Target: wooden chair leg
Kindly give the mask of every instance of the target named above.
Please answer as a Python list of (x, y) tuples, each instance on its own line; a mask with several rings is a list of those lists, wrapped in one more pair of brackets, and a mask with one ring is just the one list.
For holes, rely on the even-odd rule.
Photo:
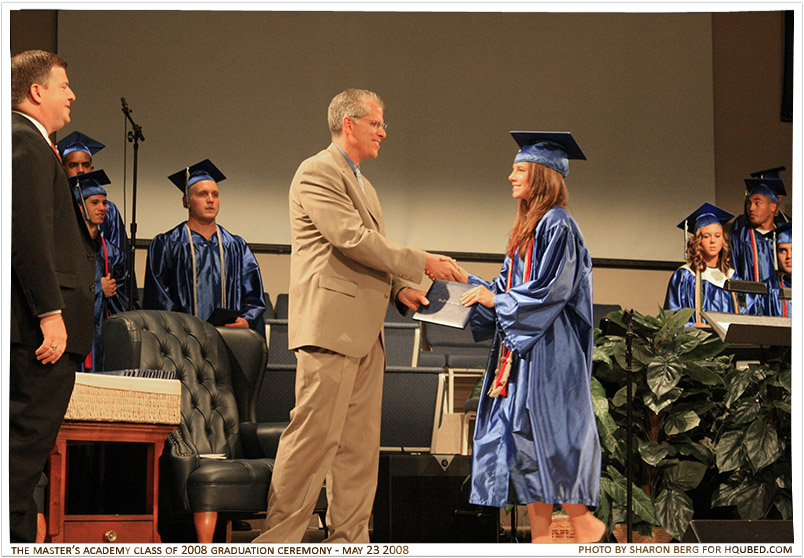
[(217, 521), (217, 512), (196, 512), (194, 515), (194, 523), (199, 543), (212, 543)]
[(44, 514), (38, 512), (37, 517), (37, 529), (35, 539), (35, 543), (44, 543), (46, 538), (47, 530), (47, 526)]

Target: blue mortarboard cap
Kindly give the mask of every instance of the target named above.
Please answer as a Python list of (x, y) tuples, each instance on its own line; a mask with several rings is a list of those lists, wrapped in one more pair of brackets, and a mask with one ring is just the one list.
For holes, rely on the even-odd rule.
[(758, 171), (749, 174), (753, 178), (773, 178), (780, 179), (780, 172), (786, 170), (785, 166), (781, 166), (770, 169)]
[(68, 178), (69, 182), (72, 187), (74, 197), (84, 210), (84, 214), (87, 219), (89, 214), (84, 200), (93, 195), (101, 194), (106, 195), (103, 185), (110, 184), (110, 180), (103, 170), (96, 170), (89, 173), (79, 174)]
[(722, 226), (726, 224), (734, 215), (714, 205), (707, 202), (702, 205), (676, 226), (687, 232), (693, 233), (704, 226), (717, 223)]
[(96, 153), (104, 148), (105, 145), (77, 131), (71, 133), (56, 143), (57, 148), (62, 158), (75, 151), (82, 151), (88, 153), (91, 157)]
[(763, 195), (771, 199), (776, 203), (780, 203), (778, 196), (783, 196), (787, 195), (784, 185), (780, 178), (754, 178), (744, 179), (746, 186), (746, 196), (749, 197), (758, 194)]
[(168, 179), (172, 182), (186, 195), (186, 190), (196, 183), (205, 180), (211, 180), (217, 183), (227, 179), (221, 172), (208, 158), (168, 176)]
[(80, 191), (82, 199), (94, 195), (101, 194), (106, 195), (107, 193), (103, 187), (103, 185), (111, 184), (109, 179), (104, 170), (96, 170), (89, 173), (81, 174), (69, 178), (70, 183), (74, 188), (74, 196)]
[(534, 162), (556, 170), (566, 178), (569, 171), (568, 159), (587, 159), (570, 132), (518, 131), (510, 131), (512, 136), (520, 147), (520, 150), (516, 156), (514, 162)]
[(779, 226), (775, 230), (776, 244), (792, 244), (792, 222), (786, 222)]

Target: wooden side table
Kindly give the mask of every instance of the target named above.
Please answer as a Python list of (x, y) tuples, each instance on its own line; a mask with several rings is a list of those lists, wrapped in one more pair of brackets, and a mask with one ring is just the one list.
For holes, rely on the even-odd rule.
[[(157, 529), (158, 511), (159, 461), (167, 435), (175, 429), (176, 425), (86, 421), (64, 421), (61, 427), (49, 459), (48, 468), (50, 487), (48, 502), (48, 534), (50, 541), (55, 543), (78, 542), (83, 543), (122, 542), (135, 543), (152, 543), (161, 542)], [(148, 444), (146, 474), (146, 506), (144, 515), (66, 515), (65, 506), (68, 464), (67, 447), (72, 443), (87, 443), (130, 442)]]

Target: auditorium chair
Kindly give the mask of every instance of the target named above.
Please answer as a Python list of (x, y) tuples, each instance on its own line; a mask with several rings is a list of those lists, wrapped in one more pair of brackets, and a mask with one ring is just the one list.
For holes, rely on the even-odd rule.
[[(219, 513), (228, 520), (254, 517), (265, 512), (275, 456), (259, 451), (265, 447), (274, 447), (281, 429), (263, 429), (259, 433), (274, 440), (251, 439), (259, 432), (255, 420), (255, 403), (265, 370), (267, 350), (264, 339), (252, 329), (216, 327), (191, 315), (157, 310), (136, 310), (111, 316), (103, 322), (106, 369), (154, 369), (175, 370), (181, 383), (181, 423), (167, 438), (160, 462), (160, 531), (176, 536), (176, 524), (188, 523), (191, 514), (198, 542), (212, 543)], [(206, 456), (220, 454), (222, 460)]]

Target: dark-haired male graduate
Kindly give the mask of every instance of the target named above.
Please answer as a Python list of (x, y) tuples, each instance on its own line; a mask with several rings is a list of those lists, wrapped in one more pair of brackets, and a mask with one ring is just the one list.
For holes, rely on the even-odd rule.
[(12, 214), (10, 320), (8, 464), (9, 476), (7, 490), (11, 542), (34, 542), (37, 529), (37, 509), (34, 492), (56, 438), (72, 393), (77, 363), (90, 351), (93, 333), (94, 272), (96, 253), (82, 215), (74, 199), (60, 160), (49, 136), (70, 122), (70, 105), (75, 99), (66, 74), (66, 61), (55, 54), (35, 50), (19, 53), (11, 58), (12, 152)]
[(732, 264), (738, 276), (748, 281), (763, 282), (771, 278), (775, 271), (775, 254), (772, 239), (767, 234), (774, 230), (780, 195), (787, 195), (781, 179), (772, 177), (745, 179), (747, 193), (744, 213), (733, 220), (730, 232), (730, 244), (732, 259)]
[(217, 308), (232, 310), (237, 314), (235, 319), (225, 325), (233, 327), (251, 327), (264, 335), (261, 318), (266, 308), (260, 271), (256, 259), (244, 239), (230, 233), (216, 223), (220, 205), (218, 184), (226, 177), (207, 159), (168, 176), (170, 180), (183, 194), (183, 204), (188, 210), (188, 219), (167, 232), (157, 235), (150, 243), (147, 259), (143, 307), (188, 313), (207, 321)]
[[(56, 144), (62, 159), (63, 165), (68, 178), (94, 171), (94, 156), (106, 146), (94, 139), (76, 130), (60, 140)], [(127, 268), (130, 251), (129, 239), (126, 234), (124, 221), (117, 207), (112, 201), (106, 199), (106, 215), (99, 228), (106, 243), (114, 245), (118, 252), (124, 256)], [(128, 301), (128, 282), (118, 285), (117, 294), (107, 300), (107, 308), (111, 315), (129, 310)], [(131, 275), (136, 285), (136, 277), (127, 271), (126, 282)], [(137, 301), (136, 288), (133, 292), (135, 305)]]
[(778, 226), (771, 234), (775, 247), (775, 252), (777, 260), (777, 269), (770, 279), (766, 281), (769, 291), (767, 299), (767, 308), (764, 313), (771, 316), (792, 317), (792, 299), (781, 299), (781, 288), (792, 288), (792, 223), (788, 221)]
[(74, 190), (73, 194), (80, 206), (86, 220), (86, 224), (98, 252), (96, 263), (95, 281), (94, 334), (92, 351), (84, 361), (82, 369), (86, 371), (98, 372), (103, 370), (103, 352), (102, 321), (115, 312), (110, 307), (110, 301), (117, 300), (125, 305), (127, 298), (126, 293), (119, 293), (119, 289), (126, 284), (127, 274), (126, 258), (113, 243), (107, 242), (100, 228), (107, 213), (107, 195), (103, 186), (111, 183), (103, 169), (82, 174), (78, 174), (68, 179)]

